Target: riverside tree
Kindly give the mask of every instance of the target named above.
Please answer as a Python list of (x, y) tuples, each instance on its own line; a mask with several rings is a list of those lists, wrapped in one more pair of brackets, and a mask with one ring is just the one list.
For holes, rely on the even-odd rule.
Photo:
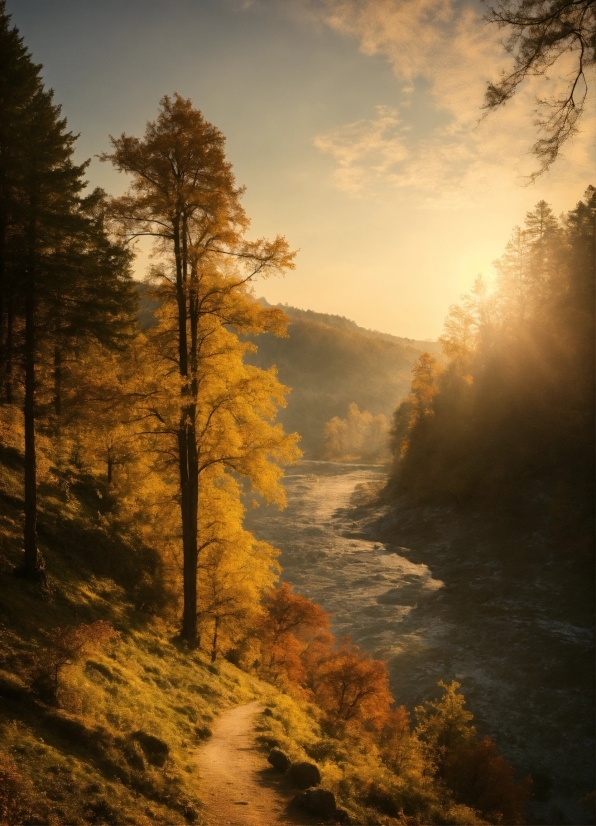
[(480, 281), (458, 306), (451, 307), (441, 341), (448, 364), (442, 369), (415, 369), (411, 395), (396, 411), (393, 431), (394, 477), (401, 488), (414, 496), (449, 496), (489, 501), (498, 493), (525, 497), (534, 484), (547, 486), (555, 508), (557, 497), (580, 508), (582, 516), (566, 517), (568, 530), (588, 541), (588, 531), (578, 531), (580, 522), (591, 525), (593, 509), (594, 379), (594, 215), (596, 191), (589, 186), (584, 199), (559, 222), (543, 200), (526, 217), (524, 228), (516, 228), (502, 258), (495, 262), (497, 277), (494, 289), (488, 292)]
[(281, 501), (281, 493), (276, 491), (276, 473), (268, 466), (267, 457), (289, 460), (296, 456), (295, 439), (286, 436), (266, 420), (272, 416), (271, 400), (281, 403), (281, 389), (273, 374), (241, 367), (243, 346), (231, 329), (250, 334), (266, 331), (284, 333), (283, 314), (278, 310), (266, 310), (251, 299), (249, 283), (256, 277), (293, 267), (293, 256), (283, 238), (250, 242), (244, 238), (249, 223), (240, 202), (242, 190), (237, 188), (231, 168), (224, 155), (224, 136), (195, 109), (190, 101), (176, 95), (162, 98), (157, 120), (148, 124), (143, 139), (124, 135), (112, 140), (113, 152), (102, 157), (133, 178), (128, 194), (111, 202), (127, 238), (152, 237), (162, 265), (152, 272), (161, 308), (158, 327), (150, 334), (162, 364), (161, 387), (168, 386), (171, 393), (156, 395), (149, 411), (154, 421), (153, 433), (165, 438), (177, 465), (183, 558), (183, 611), (181, 637), (191, 646), (197, 645), (197, 568), (203, 540), (200, 536), (199, 483), (215, 467), (245, 476), (261, 494)]

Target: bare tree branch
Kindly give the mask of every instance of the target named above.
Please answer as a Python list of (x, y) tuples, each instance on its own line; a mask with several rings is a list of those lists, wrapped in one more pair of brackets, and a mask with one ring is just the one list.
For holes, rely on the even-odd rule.
[(489, 5), (485, 19), (509, 32), (504, 44), (506, 51), (514, 56), (514, 65), (510, 73), (502, 72), (500, 79), (487, 85), (484, 108), (488, 112), (497, 109), (513, 97), (521, 83), (528, 77), (537, 76), (547, 77), (547, 71), (565, 54), (573, 54), (574, 64), (563, 95), (537, 99), (537, 116), (535, 123), (540, 133), (531, 151), (539, 159), (539, 167), (529, 178), (530, 183), (550, 168), (560, 154), (562, 146), (578, 132), (578, 123), (584, 112), (588, 89), (588, 72), (595, 64), (596, 42), (596, 0), (498, 0), (497, 5)]

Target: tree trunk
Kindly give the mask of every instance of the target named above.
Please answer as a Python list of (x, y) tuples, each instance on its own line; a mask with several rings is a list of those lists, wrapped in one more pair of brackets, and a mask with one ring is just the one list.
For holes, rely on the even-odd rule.
[(61, 396), (63, 375), (62, 364), (62, 352), (59, 345), (57, 343), (54, 348), (54, 371), (53, 375), (54, 383), (54, 397), (53, 401), (54, 407), (54, 411), (57, 421), (57, 426), (59, 426), (59, 421), (62, 410), (62, 394)]
[(25, 523), (24, 530), (25, 574), (32, 578), (38, 578), (41, 570), (36, 541), (36, 525), (37, 511), (36, 488), (35, 404), (35, 260), (32, 239), (28, 270), (26, 276), (25, 319), (25, 390), (24, 413), (25, 445)]
[(178, 435), (180, 475), (183, 552), (183, 612), (181, 638), (191, 647), (195, 648), (197, 644), (197, 576), (198, 554), (196, 506), (193, 507), (194, 490), (189, 465), (189, 440), (194, 441), (194, 430), (189, 431), (186, 415), (187, 411), (183, 410), (181, 416), (181, 424)]
[(211, 659), (212, 664), (216, 661), (217, 655), (218, 632), (219, 628), (219, 616), (216, 615), (214, 621), (214, 632), (212, 644)]
[(181, 637), (191, 648), (196, 648), (198, 639), (197, 634), (198, 506), (198, 483), (199, 471), (196, 438), (196, 409), (191, 382), (189, 378), (189, 349), (187, 327), (188, 254), (186, 240), (186, 228), (183, 217), (179, 215), (174, 222), (174, 246), (176, 269), (176, 288), (178, 311), (179, 357), (179, 372), (183, 380), (181, 394), (182, 407), (178, 438), (183, 545), (183, 612)]
[[(5, 308), (6, 286), (6, 268), (5, 264), (6, 232), (7, 223), (5, 209), (0, 207), (0, 370), (5, 368), (5, 360), (6, 354), (4, 344), (4, 326)], [(4, 194), (2, 191), (2, 200), (4, 200)]]
[(6, 346), (4, 356), (5, 380), (5, 397), (8, 404), (12, 404), (13, 400), (13, 382), (12, 378), (14, 351), (14, 295), (11, 287), (8, 295), (7, 306), (7, 316), (6, 323), (7, 327), (6, 334)]

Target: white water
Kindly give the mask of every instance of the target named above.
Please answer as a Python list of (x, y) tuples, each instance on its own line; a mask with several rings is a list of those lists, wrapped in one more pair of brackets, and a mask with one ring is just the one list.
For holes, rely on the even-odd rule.
[(386, 476), (383, 469), (369, 466), (348, 467), (325, 462), (305, 462), (285, 479), (289, 507), (281, 513), (271, 507), (251, 513), (248, 526), (260, 537), (280, 548), (284, 580), (332, 614), (333, 632), (339, 636), (346, 634), (371, 652), (389, 660), (407, 647), (423, 645), (430, 629), (423, 625), (412, 624), (412, 610), (443, 587), (443, 582), (433, 576), (427, 565), (413, 563), (399, 552), (409, 549), (389, 548), (380, 543), (350, 537), (353, 524), (348, 514), (353, 493), (359, 486), (380, 485)]
[[(289, 505), (282, 513), (270, 506), (248, 512), (246, 527), (281, 550), (282, 578), (332, 614), (332, 630), (337, 637), (346, 634), (370, 653), (387, 661), (394, 697), (411, 708), (436, 693), (438, 679), (460, 681), (480, 733), (489, 733), (509, 760), (520, 770), (547, 777), (554, 784), (549, 799), (534, 805), (536, 816), (549, 823), (579, 823), (577, 799), (591, 787), (592, 722), (588, 714), (590, 689), (576, 683), (583, 672), (576, 667), (593, 654), (590, 631), (556, 618), (557, 580), (538, 567), (507, 568), (472, 543), (460, 548), (457, 540), (442, 535), (429, 542), (418, 535), (419, 547), (412, 549), (362, 539), (362, 525), (354, 522), (351, 515), (359, 489), (383, 485), (385, 474), (381, 467), (336, 465), (328, 462), (303, 462), (289, 471), (284, 481)], [(441, 568), (445, 583), (430, 567)]]

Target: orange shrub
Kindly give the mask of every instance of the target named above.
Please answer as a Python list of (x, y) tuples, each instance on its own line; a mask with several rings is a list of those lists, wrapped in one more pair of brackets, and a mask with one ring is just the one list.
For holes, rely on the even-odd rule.
[(516, 783), (513, 767), (498, 753), (496, 743), (486, 735), (482, 740), (467, 743), (447, 756), (443, 769), (445, 782), (451, 790), (456, 800), (478, 809), (491, 823), (516, 825), (525, 823), (525, 811), (532, 794), (531, 790), (532, 782), (529, 776)]
[[(319, 605), (298, 594), (294, 594), (288, 583), (283, 583), (279, 588), (269, 593), (264, 601), (265, 614), (259, 629), (263, 654), (262, 667), (265, 671), (275, 675), (286, 674), (290, 680), (304, 686), (307, 681), (305, 666), (308, 661), (308, 655), (304, 663), (301, 658), (302, 654), (308, 651), (314, 642), (326, 634), (329, 622), (328, 616)], [(334, 639), (328, 634), (329, 640)]]
[(374, 659), (354, 645), (349, 640), (345, 640), (340, 648), (333, 652), (327, 660), (321, 664), (317, 678), (316, 701), (332, 720), (345, 723), (363, 724), (378, 731), (386, 721), (393, 701), (389, 688), (388, 671), (385, 663)]

